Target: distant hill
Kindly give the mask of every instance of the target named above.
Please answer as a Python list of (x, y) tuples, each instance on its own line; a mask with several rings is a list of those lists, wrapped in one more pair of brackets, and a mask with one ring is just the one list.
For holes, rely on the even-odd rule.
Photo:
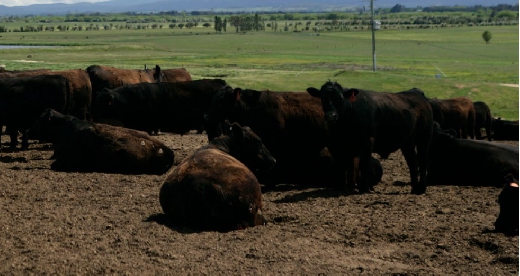
[[(74, 4), (38, 4), (26, 6), (19, 6), (9, 7), (0, 5), (0, 16), (11, 15), (32, 15), (59, 14), (96, 12), (105, 13), (128, 12), (150, 12), (169, 11), (173, 10), (178, 11), (247, 11), (281, 11), (285, 12), (296, 11), (344, 11), (348, 9), (367, 8), (371, 5), (369, 0), (346, 1), (336, 0), (321, 0), (317, 1), (301, 0), (263, 0), (261, 1), (255, 0), (143, 0), (113, 0), (105, 2), (89, 3), (85, 2)], [(501, 0), (497, 1), (481, 0), (375, 0), (374, 4), (376, 8), (381, 7), (391, 7), (397, 4), (403, 5), (407, 7), (452, 6), (456, 5), (463, 6), (472, 6), (477, 5), (488, 6), (502, 4), (506, 4), (513, 5), (518, 4), (518, 0)]]

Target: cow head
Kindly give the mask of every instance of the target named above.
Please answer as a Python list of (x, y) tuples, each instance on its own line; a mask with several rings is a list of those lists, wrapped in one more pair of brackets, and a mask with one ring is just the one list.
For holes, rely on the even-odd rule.
[(113, 118), (115, 115), (114, 113), (116, 109), (115, 110), (114, 105), (116, 105), (116, 98), (109, 88), (104, 88), (103, 90), (97, 93), (95, 100), (95, 104), (93, 107), (92, 114), (94, 121), (98, 121), (102, 119)]
[(225, 121), (223, 130), (224, 134), (230, 138), (229, 154), (231, 155), (246, 165), (251, 171), (265, 170), (269, 170), (273, 168), (276, 162), (275, 158), (270, 153), (262, 142), (261, 138), (256, 135), (249, 127), (243, 127), (236, 123), (230, 124), (229, 121)]
[(233, 110), (238, 101), (239, 103), (242, 90), (239, 88), (234, 89), (228, 85), (224, 85), (220, 90), (215, 93), (212, 99), (210, 106), (206, 112), (205, 111), (204, 117), (207, 129), (208, 138), (210, 141), (222, 134), (221, 123), (226, 119), (228, 119), (231, 110)]
[(354, 102), (356, 101), (356, 97), (359, 92), (357, 89), (353, 89), (345, 90), (339, 83), (335, 82), (328, 81), (322, 86), (320, 90), (313, 87), (307, 88), (307, 92), (314, 97), (317, 97), (321, 99), (326, 121), (329, 123), (333, 123), (338, 120), (339, 114), (345, 101)]
[(42, 114), (38, 120), (31, 126), (27, 132), (30, 139), (34, 139), (45, 140), (52, 142), (53, 141), (53, 137), (57, 132), (58, 125), (65, 119), (62, 114), (52, 109), (46, 109)]
[(510, 235), (518, 235), (519, 223), (519, 192), (518, 179), (512, 173), (508, 173), (504, 178), (504, 187), (498, 198), (498, 202), (500, 206), (500, 212), (498, 217), (494, 224), (496, 232), (501, 232)]

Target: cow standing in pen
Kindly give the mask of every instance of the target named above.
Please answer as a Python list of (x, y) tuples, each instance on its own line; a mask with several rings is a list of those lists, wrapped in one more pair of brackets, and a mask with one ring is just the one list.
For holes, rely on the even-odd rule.
[(447, 99), (428, 99), (432, 109), (434, 121), (439, 122), (441, 129), (453, 129), (457, 134), (458, 138), (466, 139), (469, 137), (473, 139), (475, 136), (475, 110), (473, 102), (470, 99), (463, 97)]
[(92, 86), (88, 75), (85, 70), (79, 69), (63, 70), (55, 71), (47, 69), (39, 69), (35, 70), (4, 71), (0, 72), (0, 79), (7, 78), (32, 77), (42, 75), (59, 75), (65, 77), (68, 81), (69, 89), (71, 94), (69, 101), (67, 114), (77, 117), (79, 119), (83, 120), (87, 118), (88, 111), (90, 107), (92, 99)]
[[(368, 192), (371, 188), (367, 181), (375, 174), (370, 164), (372, 152), (378, 153), (382, 158), (386, 158), (393, 152), (400, 149), (406, 160), (409, 169), (413, 194), (423, 194), (426, 190), (426, 178), (428, 154), (428, 148), (431, 140), (433, 127), (433, 118), (432, 109), (422, 91), (416, 88), (398, 93), (387, 93), (356, 89), (344, 89), (339, 83), (328, 81), (319, 89), (311, 87), (306, 90), (313, 96), (321, 98), (322, 105), (329, 132), (329, 140), (328, 147), (337, 166), (338, 179), (342, 179), (342, 183), (346, 183), (348, 189), (355, 189), (354, 170), (354, 157), (360, 157), (360, 171), (362, 176), (357, 186), (359, 192)], [(348, 174), (345, 180), (345, 170)]]
[(38, 75), (36, 76), (4, 78), (0, 78), (0, 125), (5, 125), (11, 140), (10, 145), (11, 148), (16, 148), (18, 141), (18, 132), (22, 132), (22, 148), (28, 148), (28, 138), (26, 134), (26, 130), (37, 121), (41, 114), (49, 107), (65, 114), (69, 112), (71, 93), (69, 81), (66, 77), (59, 75)]
[[(489, 107), (486, 103), (481, 101), (478, 101), (473, 103), (475, 111), (475, 138), (480, 140), (486, 138), (490, 141), (492, 140), (492, 119), (491, 112)], [(482, 128), (485, 128), (486, 137), (482, 137)]]
[(204, 123), (204, 112), (209, 106), (214, 93), (226, 85), (226, 81), (219, 79), (203, 79), (199, 80), (175, 83), (141, 83), (119, 87), (114, 89), (105, 89), (97, 95), (96, 103), (93, 107), (93, 117), (95, 122), (104, 122), (108, 121), (112, 124), (116, 122), (125, 127), (146, 131), (150, 133), (159, 129), (163, 131), (183, 134), (191, 130), (200, 129)]
[[(332, 186), (336, 183), (333, 172), (334, 162), (326, 146), (327, 138), (327, 127), (323, 119), (323, 111), (320, 100), (304, 92), (286, 91), (262, 91), (250, 89), (233, 88), (226, 86), (216, 93), (210, 107), (204, 115), (209, 127), (207, 131), (209, 141), (218, 136), (219, 125), (226, 120), (235, 121), (243, 125), (248, 125), (261, 137), (263, 142), (277, 161), (275, 168), (267, 175), (258, 176), (264, 185), (273, 185), (283, 183), (306, 185)], [(374, 185), (379, 182), (382, 171), (381, 164), (374, 158), (371, 163), (376, 171), (381, 172), (370, 183)]]
[(176, 82), (191, 81), (192, 79), (190, 74), (183, 68), (177, 68), (161, 70), (158, 64), (152, 69), (145, 68), (144, 70), (136, 69), (125, 69), (108, 66), (98, 65), (91, 65), (86, 70), (92, 84), (92, 88), (94, 95), (104, 89), (104, 88), (113, 89), (121, 86), (145, 82), (149, 83), (164, 82)]

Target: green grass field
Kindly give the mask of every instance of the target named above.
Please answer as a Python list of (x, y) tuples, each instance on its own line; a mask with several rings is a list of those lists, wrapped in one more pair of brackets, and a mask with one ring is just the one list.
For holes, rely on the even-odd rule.
[[(381, 91), (400, 91), (415, 87), (423, 89), (429, 97), (447, 98), (465, 96), (475, 101), (482, 100), (490, 105), (493, 115), (509, 119), (518, 119), (518, 87), (504, 86), (500, 84), (519, 84), (519, 26), (489, 27), (465, 27), (416, 30), (382, 30), (376, 32), (377, 72), (372, 71), (371, 31), (322, 32), (318, 34), (313, 32), (279, 32), (269, 31), (256, 33), (238, 34), (231, 27), (226, 34), (216, 34), (212, 28), (133, 30), (42, 32), (16, 32), (0, 33), (0, 44), (43, 45), (52, 45), (61, 47), (44, 49), (18, 49), (0, 50), (0, 64), (4, 64), (8, 70), (41, 68), (62, 69), (85, 68), (93, 64), (102, 64), (125, 68), (142, 68), (158, 64), (163, 68), (185, 67), (195, 79), (209, 77), (221, 77), (233, 86), (258, 89), (303, 91), (310, 86), (320, 87), (328, 79), (337, 81), (347, 87), (356, 87)], [(481, 35), (485, 30), (490, 30), (493, 36), (489, 45), (484, 42)]]

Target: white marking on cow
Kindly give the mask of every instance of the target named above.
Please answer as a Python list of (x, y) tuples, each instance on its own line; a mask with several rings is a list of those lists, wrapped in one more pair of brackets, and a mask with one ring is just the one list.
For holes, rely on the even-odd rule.
[(145, 141), (141, 141), (141, 146), (145, 146)]
[(159, 154), (163, 154), (163, 150), (161, 147), (158, 151)]

